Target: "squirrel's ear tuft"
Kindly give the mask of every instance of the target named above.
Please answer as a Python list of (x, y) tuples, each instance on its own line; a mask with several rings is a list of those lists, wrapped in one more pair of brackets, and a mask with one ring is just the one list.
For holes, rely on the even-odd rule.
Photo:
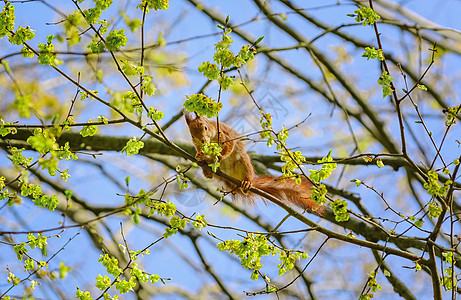
[(195, 119), (192, 114), (192, 113), (189, 112), (185, 110), (183, 110), (183, 113), (185, 117), (187, 125), (188, 124), (191, 124), (189, 123)]

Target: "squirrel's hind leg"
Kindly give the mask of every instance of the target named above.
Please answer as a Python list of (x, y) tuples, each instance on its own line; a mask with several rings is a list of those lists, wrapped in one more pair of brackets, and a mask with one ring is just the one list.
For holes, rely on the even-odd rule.
[(252, 185), (251, 181), (247, 180), (242, 180), (241, 185), (241, 187), (244, 193), (246, 193), (252, 186)]

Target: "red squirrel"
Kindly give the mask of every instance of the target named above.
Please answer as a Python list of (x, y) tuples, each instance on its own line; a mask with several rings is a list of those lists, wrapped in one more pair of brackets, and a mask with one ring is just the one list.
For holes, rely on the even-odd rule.
[[(215, 178), (223, 182), (225, 186), (231, 193), (233, 199), (241, 199), (253, 204), (259, 196), (247, 191), (252, 187), (259, 189), (279, 199), (296, 205), (308, 211), (313, 212), (319, 215), (323, 215), (324, 207), (310, 199), (312, 184), (307, 180), (303, 178), (301, 184), (297, 184), (294, 179), (270, 176), (261, 176), (255, 177), (255, 171), (250, 159), (245, 149), (245, 145), (240, 139), (238, 133), (228, 125), (219, 122), (219, 144), (222, 149), (219, 157), (220, 163), (219, 167), (222, 172), (235, 178), (241, 181), (241, 185), (238, 186), (218, 176), (208, 168), (202, 168), (205, 177), (210, 178)], [(187, 124), (189, 128), (192, 139), (196, 149), (196, 160), (203, 161), (208, 164), (213, 163), (213, 158), (202, 151), (202, 145), (211, 142), (218, 143), (218, 130), (217, 121), (211, 120), (197, 115), (194, 119), (192, 114), (184, 112)]]

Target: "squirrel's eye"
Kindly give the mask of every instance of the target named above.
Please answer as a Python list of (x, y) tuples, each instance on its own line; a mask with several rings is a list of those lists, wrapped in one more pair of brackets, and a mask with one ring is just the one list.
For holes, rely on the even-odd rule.
[(204, 130), (208, 130), (207, 126), (204, 126)]

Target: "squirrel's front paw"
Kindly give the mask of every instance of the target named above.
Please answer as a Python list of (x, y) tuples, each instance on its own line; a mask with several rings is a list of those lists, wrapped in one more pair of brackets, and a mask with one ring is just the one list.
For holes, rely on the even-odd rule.
[(199, 161), (204, 161), (204, 156), (205, 158), (206, 154), (202, 152), (197, 152), (195, 156), (195, 158)]
[(202, 152), (198, 152), (195, 157), (199, 161), (203, 161), (207, 163), (207, 164), (212, 163), (213, 163), (213, 158), (209, 155)]
[(241, 187), (244, 193), (245, 191), (245, 193), (252, 187), (252, 183), (251, 182), (247, 180), (243, 180), (241, 183)]

